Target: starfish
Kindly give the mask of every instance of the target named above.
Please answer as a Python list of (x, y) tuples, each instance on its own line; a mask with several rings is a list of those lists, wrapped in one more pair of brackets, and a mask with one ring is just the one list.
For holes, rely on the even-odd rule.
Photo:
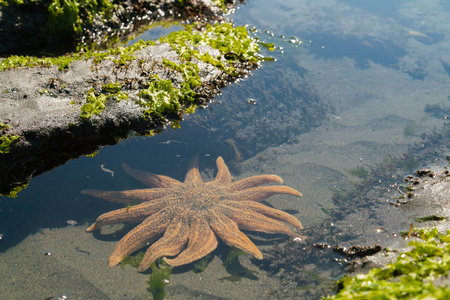
[(226, 244), (244, 251), (261, 260), (264, 256), (256, 246), (240, 229), (274, 234), (279, 233), (303, 238), (295, 233), (290, 227), (281, 221), (288, 223), (299, 229), (303, 228), (299, 220), (287, 213), (265, 205), (259, 202), (275, 194), (285, 194), (301, 197), (301, 192), (286, 186), (260, 186), (269, 182), (282, 183), (282, 179), (276, 175), (264, 175), (254, 176), (232, 182), (231, 174), (222, 157), (217, 158), (218, 173), (213, 181), (203, 183), (198, 168), (198, 159), (194, 159), (191, 167), (187, 173), (184, 182), (162, 175), (158, 175), (132, 168), (126, 164), (122, 164), (123, 171), (152, 188), (120, 191), (83, 190), (81, 193), (114, 202), (126, 204), (140, 203), (139, 204), (102, 214), (86, 231), (91, 232), (109, 224), (128, 222), (141, 223), (119, 240), (109, 260), (109, 267), (115, 266), (126, 256), (145, 246), (150, 245), (137, 271), (145, 272), (151, 264), (161, 257), (171, 266), (185, 265), (201, 258), (215, 250), (219, 238)]

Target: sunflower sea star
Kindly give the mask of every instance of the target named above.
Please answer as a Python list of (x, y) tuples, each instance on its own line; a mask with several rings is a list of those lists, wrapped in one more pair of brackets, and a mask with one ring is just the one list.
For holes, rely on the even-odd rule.
[[(191, 167), (187, 173), (184, 182), (162, 175), (158, 175), (134, 169), (125, 164), (121, 166), (126, 173), (153, 188), (119, 191), (82, 190), (81, 193), (123, 204), (140, 203), (133, 206), (112, 211), (101, 215), (86, 231), (91, 232), (105, 225), (126, 222), (141, 223), (124, 236), (118, 243), (109, 260), (109, 267), (117, 265), (124, 257), (147, 245), (151, 244), (146, 252), (138, 270), (142, 272), (148, 269), (153, 262), (162, 256), (168, 264), (175, 266), (185, 265), (201, 258), (212, 252), (217, 247), (219, 238), (228, 245), (235, 247), (249, 253), (259, 260), (263, 258), (262, 253), (240, 229), (268, 233), (281, 233), (293, 236), (299, 236), (288, 226), (280, 221), (286, 222), (302, 230), (301, 222), (290, 214), (267, 206), (258, 202), (277, 194), (286, 194), (302, 197), (301, 192), (286, 186), (260, 186), (269, 182), (282, 183), (282, 179), (275, 175), (264, 175), (254, 176), (232, 182), (231, 175), (223, 159), (220, 156), (217, 160), (218, 173), (213, 181), (203, 183), (198, 168), (198, 159), (194, 159)], [(165, 257), (175, 257), (170, 259)]]

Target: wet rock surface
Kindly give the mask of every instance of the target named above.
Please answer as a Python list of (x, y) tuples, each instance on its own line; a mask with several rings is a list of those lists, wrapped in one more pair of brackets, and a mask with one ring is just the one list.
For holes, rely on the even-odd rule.
[[(143, 132), (182, 118), (182, 111), (189, 107), (182, 107), (178, 113), (154, 119), (145, 116), (145, 108), (137, 104), (140, 91), (146, 87), (150, 76), (156, 75), (162, 80), (170, 79), (174, 86), (179, 88), (184, 79), (182, 74), (164, 65), (163, 61), (180, 62), (179, 56), (169, 44), (159, 43), (153, 46), (148, 46), (134, 54), (133, 59), (123, 62), (116, 56), (99, 62), (92, 58), (72, 62), (68, 68), (60, 70), (57, 66), (11, 69), (0, 72), (0, 90), (1, 94), (0, 111), (0, 121), (9, 127), (2, 130), (2, 136), (19, 136), (8, 152), (0, 155), (0, 171), (4, 174), (1, 183), (0, 192), (4, 193), (14, 185), (21, 185), (32, 177), (49, 170), (79, 155), (91, 153), (103, 145), (116, 143), (119, 139), (127, 136), (131, 130)], [(244, 62), (229, 62), (222, 56), (221, 61), (226, 65), (232, 65), (237, 70), (232, 75), (208, 63), (195, 60), (202, 81), (200, 86), (193, 90), (196, 94), (195, 105), (203, 106), (226, 85), (249, 72), (257, 65)], [(129, 99), (119, 101), (113, 97), (106, 102), (106, 109), (98, 115), (93, 114), (90, 118), (80, 118), (81, 108), (86, 103), (88, 92), (93, 88), (97, 94), (102, 92), (102, 85), (118, 82), (122, 87), (122, 92), (128, 93)], [(207, 53), (214, 57), (220, 56), (220, 52), (208, 46), (203, 46), (198, 49), (202, 53)]]

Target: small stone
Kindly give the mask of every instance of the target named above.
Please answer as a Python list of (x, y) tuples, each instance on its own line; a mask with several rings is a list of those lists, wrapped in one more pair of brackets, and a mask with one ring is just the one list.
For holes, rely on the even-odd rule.
[(253, 98), (249, 98), (246, 100), (247, 104), (253, 105), (256, 104), (256, 100)]

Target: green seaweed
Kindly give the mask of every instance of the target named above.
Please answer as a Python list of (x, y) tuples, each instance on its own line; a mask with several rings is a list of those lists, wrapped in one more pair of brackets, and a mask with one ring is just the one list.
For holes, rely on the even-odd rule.
[(125, 265), (129, 265), (134, 268), (138, 268), (144, 256), (144, 252), (140, 251), (136, 253), (137, 254), (127, 256), (123, 258), (119, 265), (121, 269), (125, 269)]
[(6, 135), (0, 137), (0, 154), (5, 154), (10, 152), (10, 149), (13, 144), (20, 139), (20, 137), (15, 135)]
[(171, 267), (163, 262), (160, 263), (158, 268), (155, 262), (150, 265), (151, 271), (150, 278), (148, 282), (147, 282), (149, 286), (148, 289), (152, 294), (154, 299), (164, 299), (165, 295), (165, 287), (170, 281)]
[(81, 112), (80, 117), (84, 119), (88, 119), (94, 114), (99, 115), (101, 111), (103, 111), (106, 107), (106, 102), (108, 97), (104, 94), (101, 93), (97, 96), (94, 88), (91, 88), (88, 92), (86, 99), (86, 103), (81, 107)]
[(236, 27), (229, 23), (209, 25), (202, 31), (193, 30), (196, 24), (186, 26), (185, 30), (181, 31), (173, 32), (166, 36), (160, 38), (161, 42), (169, 43), (185, 62), (193, 58), (210, 63), (229, 72), (235, 69), (231, 67), (226, 67), (220, 60), (220, 56), (214, 58), (209, 55), (201, 55), (197, 48), (205, 44), (220, 51), (221, 55), (228, 53), (234, 53), (241, 60), (245, 60), (246, 62), (255, 63), (259, 62), (259, 47), (255, 40), (250, 37), (247, 30), (244, 26)]
[(10, 128), (10, 126), (11, 125), (7, 124), (0, 122), (0, 131), (3, 131)]
[(147, 84), (147, 88), (142, 90), (139, 94), (140, 99), (136, 102), (141, 106), (146, 108), (144, 113), (147, 118), (150, 118), (155, 115), (160, 116), (163, 114), (173, 113), (178, 111), (181, 106), (180, 102), (181, 94), (179, 90), (173, 86), (171, 79), (166, 80), (162, 80), (156, 75), (152, 75), (149, 82)]
[(450, 299), (450, 290), (447, 286), (441, 285), (436, 285), (434, 281), (448, 276), (450, 268), (450, 230), (441, 235), (435, 227), (434, 229), (414, 229), (414, 236), (418, 236), (422, 240), (413, 240), (407, 245), (415, 247), (412, 250), (401, 253), (397, 258), (396, 262), (388, 264), (382, 268), (375, 268), (370, 270), (368, 274), (359, 274), (355, 276), (346, 276), (342, 279), (338, 281), (339, 291), (336, 295), (327, 297), (323, 299)]
[(368, 177), (369, 175), (369, 170), (362, 166), (357, 166), (356, 168), (352, 169), (343, 169), (351, 175), (358, 177), (363, 179)]
[(231, 248), (225, 260), (222, 265), (225, 267), (230, 276), (224, 277), (219, 280), (224, 281), (224, 280), (234, 282), (239, 281), (243, 278), (247, 278), (253, 280), (259, 279), (254, 275), (258, 273), (249, 269), (241, 265), (239, 261), (239, 256), (247, 253), (237, 248)]
[(212, 254), (209, 254), (204, 257), (192, 263), (192, 271), (195, 273), (200, 273), (204, 272), (214, 257)]
[(91, 88), (88, 92), (86, 99), (86, 103), (81, 107), (81, 112), (80, 117), (84, 119), (89, 119), (93, 115), (99, 115), (106, 107), (106, 103), (108, 99), (114, 99), (117, 101), (129, 99), (129, 95), (126, 93), (121, 91), (122, 87), (121, 83), (115, 82), (117, 83), (112, 83), (106, 84), (102, 86), (102, 92), (97, 95), (95, 89)]

